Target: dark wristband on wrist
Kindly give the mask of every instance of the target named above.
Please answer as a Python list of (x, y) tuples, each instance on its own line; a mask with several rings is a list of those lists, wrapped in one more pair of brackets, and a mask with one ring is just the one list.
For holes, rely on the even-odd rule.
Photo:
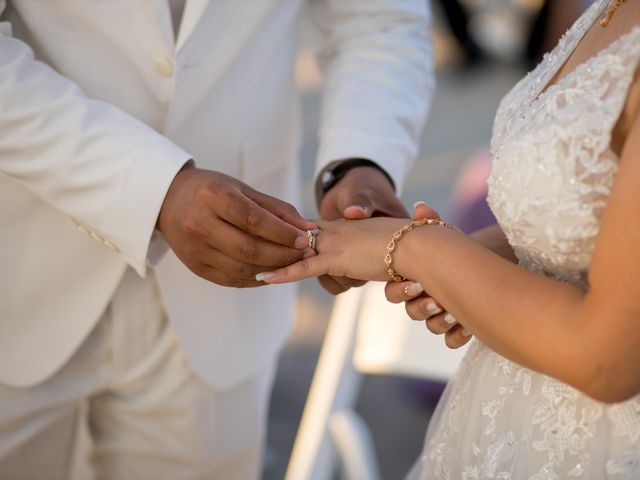
[(332, 188), (352, 169), (360, 167), (373, 167), (383, 173), (395, 190), (395, 185), (392, 179), (388, 173), (376, 163), (370, 160), (361, 158), (354, 158), (329, 164), (320, 174), (316, 184), (316, 197), (319, 202), (328, 191)]

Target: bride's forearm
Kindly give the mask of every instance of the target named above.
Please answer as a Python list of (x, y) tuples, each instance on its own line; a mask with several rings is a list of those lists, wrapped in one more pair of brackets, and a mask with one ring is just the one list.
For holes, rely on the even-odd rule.
[(504, 258), (514, 263), (517, 263), (517, 258), (504, 233), (497, 223), (471, 233), (468, 237), (474, 240), (486, 248)]
[(535, 274), (520, 267), (457, 232), (435, 226), (418, 228), (402, 239), (394, 255), (395, 270), (401, 275), (418, 281), (457, 319), (493, 350), (520, 364), (560, 379), (601, 400), (618, 399), (614, 386), (609, 384), (610, 379), (602, 379), (603, 372), (608, 370), (608, 343), (612, 339), (601, 333), (601, 328), (594, 328), (594, 312), (588, 305), (584, 291), (577, 287)]

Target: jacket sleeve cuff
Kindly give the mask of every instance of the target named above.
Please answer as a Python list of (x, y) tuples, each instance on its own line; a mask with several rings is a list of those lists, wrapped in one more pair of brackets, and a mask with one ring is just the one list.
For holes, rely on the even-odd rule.
[(122, 238), (113, 237), (112, 241), (119, 249), (124, 260), (142, 276), (146, 276), (146, 268), (158, 263), (168, 248), (163, 236), (155, 228), (164, 199), (173, 179), (183, 166), (193, 157), (165, 138), (158, 136), (161, 140), (157, 146), (145, 150), (144, 160), (133, 164), (127, 180), (130, 187), (122, 190), (120, 204), (130, 211), (117, 217), (114, 222), (124, 222), (111, 230), (122, 233)]
[(334, 161), (352, 158), (363, 158), (373, 161), (389, 175), (395, 184), (397, 194), (400, 195), (405, 177), (412, 164), (412, 160), (416, 154), (416, 146), (405, 143), (398, 143), (374, 136), (358, 132), (342, 131), (328, 135), (321, 142), (317, 160), (317, 166), (314, 178), (318, 181), (318, 177), (324, 168)]

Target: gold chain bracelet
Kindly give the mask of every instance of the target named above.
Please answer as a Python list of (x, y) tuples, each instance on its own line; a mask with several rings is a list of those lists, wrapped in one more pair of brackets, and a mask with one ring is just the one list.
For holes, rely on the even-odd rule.
[(393, 260), (393, 253), (396, 249), (398, 241), (402, 238), (404, 234), (414, 229), (414, 228), (426, 225), (438, 225), (445, 228), (458, 230), (456, 227), (438, 218), (421, 218), (423, 219), (414, 220), (404, 226), (399, 230), (393, 234), (391, 241), (387, 244), (387, 252), (384, 258), (384, 261), (387, 267), (387, 272), (394, 281), (398, 283), (407, 280), (405, 278), (395, 272), (392, 266)]

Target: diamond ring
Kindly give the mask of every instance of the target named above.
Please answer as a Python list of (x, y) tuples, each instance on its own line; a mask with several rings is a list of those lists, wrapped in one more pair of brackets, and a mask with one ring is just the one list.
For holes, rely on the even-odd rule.
[(320, 229), (314, 229), (310, 230), (307, 230), (306, 232), (308, 239), (308, 247), (313, 250), (314, 250), (314, 252), (318, 253), (316, 249), (317, 243), (317, 238), (320, 233)]

